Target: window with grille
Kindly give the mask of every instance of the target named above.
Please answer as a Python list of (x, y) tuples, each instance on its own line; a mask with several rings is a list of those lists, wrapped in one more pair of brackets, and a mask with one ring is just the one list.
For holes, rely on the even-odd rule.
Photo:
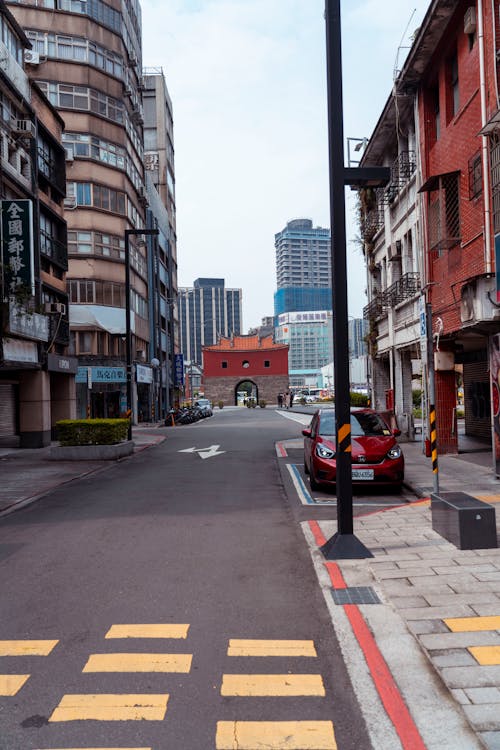
[(481, 153), (477, 152), (469, 161), (468, 169), (469, 173), (469, 197), (471, 200), (479, 196), (482, 191), (482, 174)]
[(500, 233), (500, 137), (497, 133), (493, 133), (490, 138), (490, 160), (491, 174), (492, 194), (494, 234)]
[(452, 247), (460, 242), (461, 238), (460, 234), (459, 173), (455, 172), (431, 178), (422, 189), (428, 191), (428, 228), (429, 248), (441, 255), (444, 249)]

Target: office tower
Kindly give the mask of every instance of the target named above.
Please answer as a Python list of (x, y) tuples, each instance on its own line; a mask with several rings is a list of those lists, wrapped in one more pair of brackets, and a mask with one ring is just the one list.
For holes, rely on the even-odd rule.
[(242, 306), (242, 290), (225, 288), (224, 279), (200, 278), (194, 281), (193, 287), (180, 287), (178, 300), (181, 348), (185, 360), (202, 365), (202, 346), (207, 345), (213, 345), (221, 338), (241, 334)]
[[(21, 0), (8, 3), (32, 44), (29, 66), (30, 76), (61, 114), (65, 124), (63, 143), (66, 151), (67, 181), (65, 212), (68, 229), (70, 319), (72, 343), (80, 365), (77, 375), (77, 414), (110, 417), (123, 414), (127, 409), (125, 311), (130, 305), (134, 386), (132, 407), (134, 420), (150, 418), (153, 377), (151, 362), (155, 357), (151, 340), (149, 298), (151, 278), (147, 276), (151, 244), (139, 230), (146, 227), (148, 194), (145, 181), (142, 89), (144, 85), (142, 69), (141, 12), (139, 0), (126, 0), (113, 6), (100, 0), (86, 3), (69, 0)], [(125, 230), (129, 233), (130, 265), (130, 294), (126, 295), (125, 252)], [(166, 106), (159, 117), (166, 115)], [(144, 403), (139, 411), (138, 400)]]
[(348, 322), (348, 335), (349, 357), (350, 359), (354, 359), (368, 354), (367, 349), (366, 336), (368, 332), (368, 322), (366, 319), (358, 318), (351, 318)]
[(331, 265), (331, 242), (329, 229), (314, 226), (310, 219), (296, 219), (287, 223), (285, 229), (275, 235), (277, 288), (274, 298), (276, 322), (275, 337), (277, 342), (289, 344), (289, 362), (290, 386), (321, 385), (321, 367), (333, 360)]

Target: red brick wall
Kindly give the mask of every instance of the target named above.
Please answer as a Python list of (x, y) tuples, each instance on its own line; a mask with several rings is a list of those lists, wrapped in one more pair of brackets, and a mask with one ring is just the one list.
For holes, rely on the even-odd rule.
[[(460, 288), (465, 279), (484, 272), (484, 213), (483, 192), (471, 200), (469, 192), (469, 162), (481, 149), (481, 139), (478, 135), (481, 127), (479, 60), (479, 45), (477, 37), (471, 50), (468, 37), (463, 30), (464, 13), (471, 2), (460, 2), (443, 40), (427, 67), (419, 94), (420, 145), (422, 152), (422, 176), (424, 183), (429, 177), (460, 170), (459, 191), (459, 211), (460, 243), (451, 248), (443, 248), (438, 256), (437, 250), (428, 254), (428, 267), (430, 287), (429, 298), (433, 308), (433, 316), (442, 318), (444, 336), (460, 329)], [(485, 27), (490, 38), (486, 42), (488, 97), (496, 111), (494, 88), (491, 6), (484, 3)], [(459, 109), (455, 115), (451, 114), (450, 58), (456, 48), (458, 61)], [(437, 85), (439, 89), (440, 117), (440, 138), (435, 138), (433, 102)], [(428, 201), (428, 192), (423, 198)]]
[[(239, 379), (251, 379), (261, 376), (285, 376), (288, 380), (288, 345), (277, 348), (265, 348), (258, 350), (236, 350), (226, 349), (217, 351), (204, 349), (203, 354), (203, 368), (205, 380), (209, 378), (226, 376), (232, 380)], [(222, 362), (226, 362), (228, 367), (222, 368)], [(248, 367), (243, 366), (243, 362), (248, 362)], [(265, 361), (269, 362), (269, 367), (265, 366)]]
[(438, 454), (451, 453), (458, 453), (458, 438), (456, 426), (456, 414), (454, 410), (456, 405), (456, 377), (454, 371), (437, 371), (435, 374), (436, 416)]

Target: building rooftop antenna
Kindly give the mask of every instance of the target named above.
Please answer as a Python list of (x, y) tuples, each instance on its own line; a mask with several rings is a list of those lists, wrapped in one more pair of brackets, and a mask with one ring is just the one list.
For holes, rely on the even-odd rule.
[(400, 52), (403, 50), (407, 50), (411, 49), (411, 45), (403, 45), (403, 41), (405, 38), (409, 27), (416, 12), (416, 8), (414, 8), (412, 13), (406, 26), (397, 49), (396, 57), (394, 65), (393, 74), (393, 82), (397, 79), (401, 71), (399, 67), (399, 62)]

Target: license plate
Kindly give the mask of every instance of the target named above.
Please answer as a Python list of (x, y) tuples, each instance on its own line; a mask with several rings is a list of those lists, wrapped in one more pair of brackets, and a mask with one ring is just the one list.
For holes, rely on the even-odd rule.
[(352, 469), (352, 479), (354, 480), (369, 481), (374, 479), (374, 469)]

